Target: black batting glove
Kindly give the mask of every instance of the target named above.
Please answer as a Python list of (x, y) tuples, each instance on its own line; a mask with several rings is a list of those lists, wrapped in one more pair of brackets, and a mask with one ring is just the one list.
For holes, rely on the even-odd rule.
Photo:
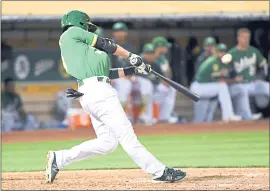
[(69, 97), (76, 99), (84, 95), (83, 93), (77, 91), (72, 88), (69, 88), (66, 93), (68, 98)]

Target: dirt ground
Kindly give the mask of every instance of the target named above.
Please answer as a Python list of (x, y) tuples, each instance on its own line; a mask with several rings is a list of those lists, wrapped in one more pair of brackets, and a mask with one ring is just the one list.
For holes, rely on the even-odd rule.
[(43, 176), (43, 172), (11, 173), (3, 173), (2, 182), (3, 190), (11, 190), (15, 189), (26, 190), (57, 190), (61, 189), (82, 190), (269, 190), (269, 169), (263, 168), (248, 168), (244, 169), (238, 168), (209, 168), (207, 169), (200, 168), (196, 169), (184, 169), (187, 173), (187, 177), (183, 181), (170, 184), (168, 183), (152, 183), (150, 177), (141, 170), (106, 170), (72, 171), (74, 172), (66, 171), (61, 171), (53, 184), (48, 184), (44, 182)]
[[(269, 168), (187, 168), (182, 170), (187, 171), (187, 177), (181, 182), (170, 184), (155, 184), (151, 182), (151, 177), (147, 175), (141, 170), (136, 169), (128, 170), (97, 170), (75, 171), (61, 171), (53, 184), (48, 184), (44, 182), (44, 172), (11, 172), (2, 174), (2, 190), (62, 190), (66, 189), (77, 190), (269, 190)], [(223, 123), (219, 122), (215, 123), (203, 124), (171, 125), (158, 125), (153, 127), (139, 126), (135, 126), (134, 128), (137, 135), (157, 135), (178, 134), (216, 132), (239, 132), (246, 131), (269, 130), (269, 119), (263, 121), (231, 123)], [(91, 128), (89, 129), (67, 130), (45, 130), (29, 132), (18, 132), (6, 133), (2, 135), (2, 143), (7, 143), (36, 141), (47, 140), (63, 140), (83, 138), (91, 138), (96, 136)]]

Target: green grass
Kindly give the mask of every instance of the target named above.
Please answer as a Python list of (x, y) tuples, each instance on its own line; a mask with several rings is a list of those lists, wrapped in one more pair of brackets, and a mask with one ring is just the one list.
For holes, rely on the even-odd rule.
[[(160, 160), (165, 164), (171, 167), (269, 167), (269, 131), (261, 131), (262, 132), (226, 133), (202, 134), (193, 134), (166, 136), (145, 136), (139, 137), (139, 140)], [(52, 150), (67, 149), (85, 140), (71, 140), (69, 141), (63, 141), (28, 143), (2, 144), (2, 169), (4, 172), (11, 171), (37, 171), (44, 170), (46, 163), (46, 154), (48, 150)], [(70, 170), (87, 169), (99, 169), (138, 168), (120, 146), (115, 152), (105, 156), (100, 156), (71, 164), (65, 168)]]

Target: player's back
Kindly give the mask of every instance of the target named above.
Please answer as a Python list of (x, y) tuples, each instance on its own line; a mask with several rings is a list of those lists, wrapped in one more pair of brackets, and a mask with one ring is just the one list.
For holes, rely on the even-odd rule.
[(96, 34), (89, 32), (77, 27), (71, 27), (65, 31), (61, 36), (59, 42), (63, 64), (68, 74), (72, 75), (74, 77), (79, 80), (81, 80), (95, 76), (108, 76), (109, 72), (110, 61), (108, 56), (106, 52), (101, 51), (93, 47), (96, 42), (98, 37)]

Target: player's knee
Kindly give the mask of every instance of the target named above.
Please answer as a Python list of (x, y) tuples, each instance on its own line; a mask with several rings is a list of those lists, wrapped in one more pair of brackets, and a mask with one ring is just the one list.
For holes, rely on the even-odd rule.
[(243, 96), (248, 95), (248, 91), (247, 90), (243, 85), (239, 84), (238, 85), (234, 85), (233, 92), (234, 90), (234, 95), (239, 96)]
[(117, 148), (118, 146), (118, 141), (117, 140), (112, 142), (111, 142), (110, 146), (107, 152), (108, 153), (114, 152)]
[(103, 139), (103, 143), (102, 143), (104, 147), (103, 148), (103, 152), (106, 153), (110, 153), (114, 151), (115, 151), (118, 146), (118, 142), (117, 138), (113, 138), (111, 137), (109, 138)]
[(124, 150), (128, 151), (129, 150), (134, 150), (132, 149), (137, 148), (141, 146), (141, 144), (138, 140), (136, 135), (133, 130), (128, 130), (121, 132), (121, 133), (119, 137), (119, 141)]
[(148, 88), (149, 92), (153, 92), (154, 88), (154, 86), (152, 82), (150, 81), (149, 80), (147, 87), (147, 90)]
[(258, 95), (259, 94), (264, 95), (264, 94), (269, 95), (269, 83), (262, 81), (256, 81), (256, 84), (255, 89)]
[(225, 83), (220, 83), (218, 86), (220, 90), (225, 91), (223, 90), (228, 91), (228, 85)]

